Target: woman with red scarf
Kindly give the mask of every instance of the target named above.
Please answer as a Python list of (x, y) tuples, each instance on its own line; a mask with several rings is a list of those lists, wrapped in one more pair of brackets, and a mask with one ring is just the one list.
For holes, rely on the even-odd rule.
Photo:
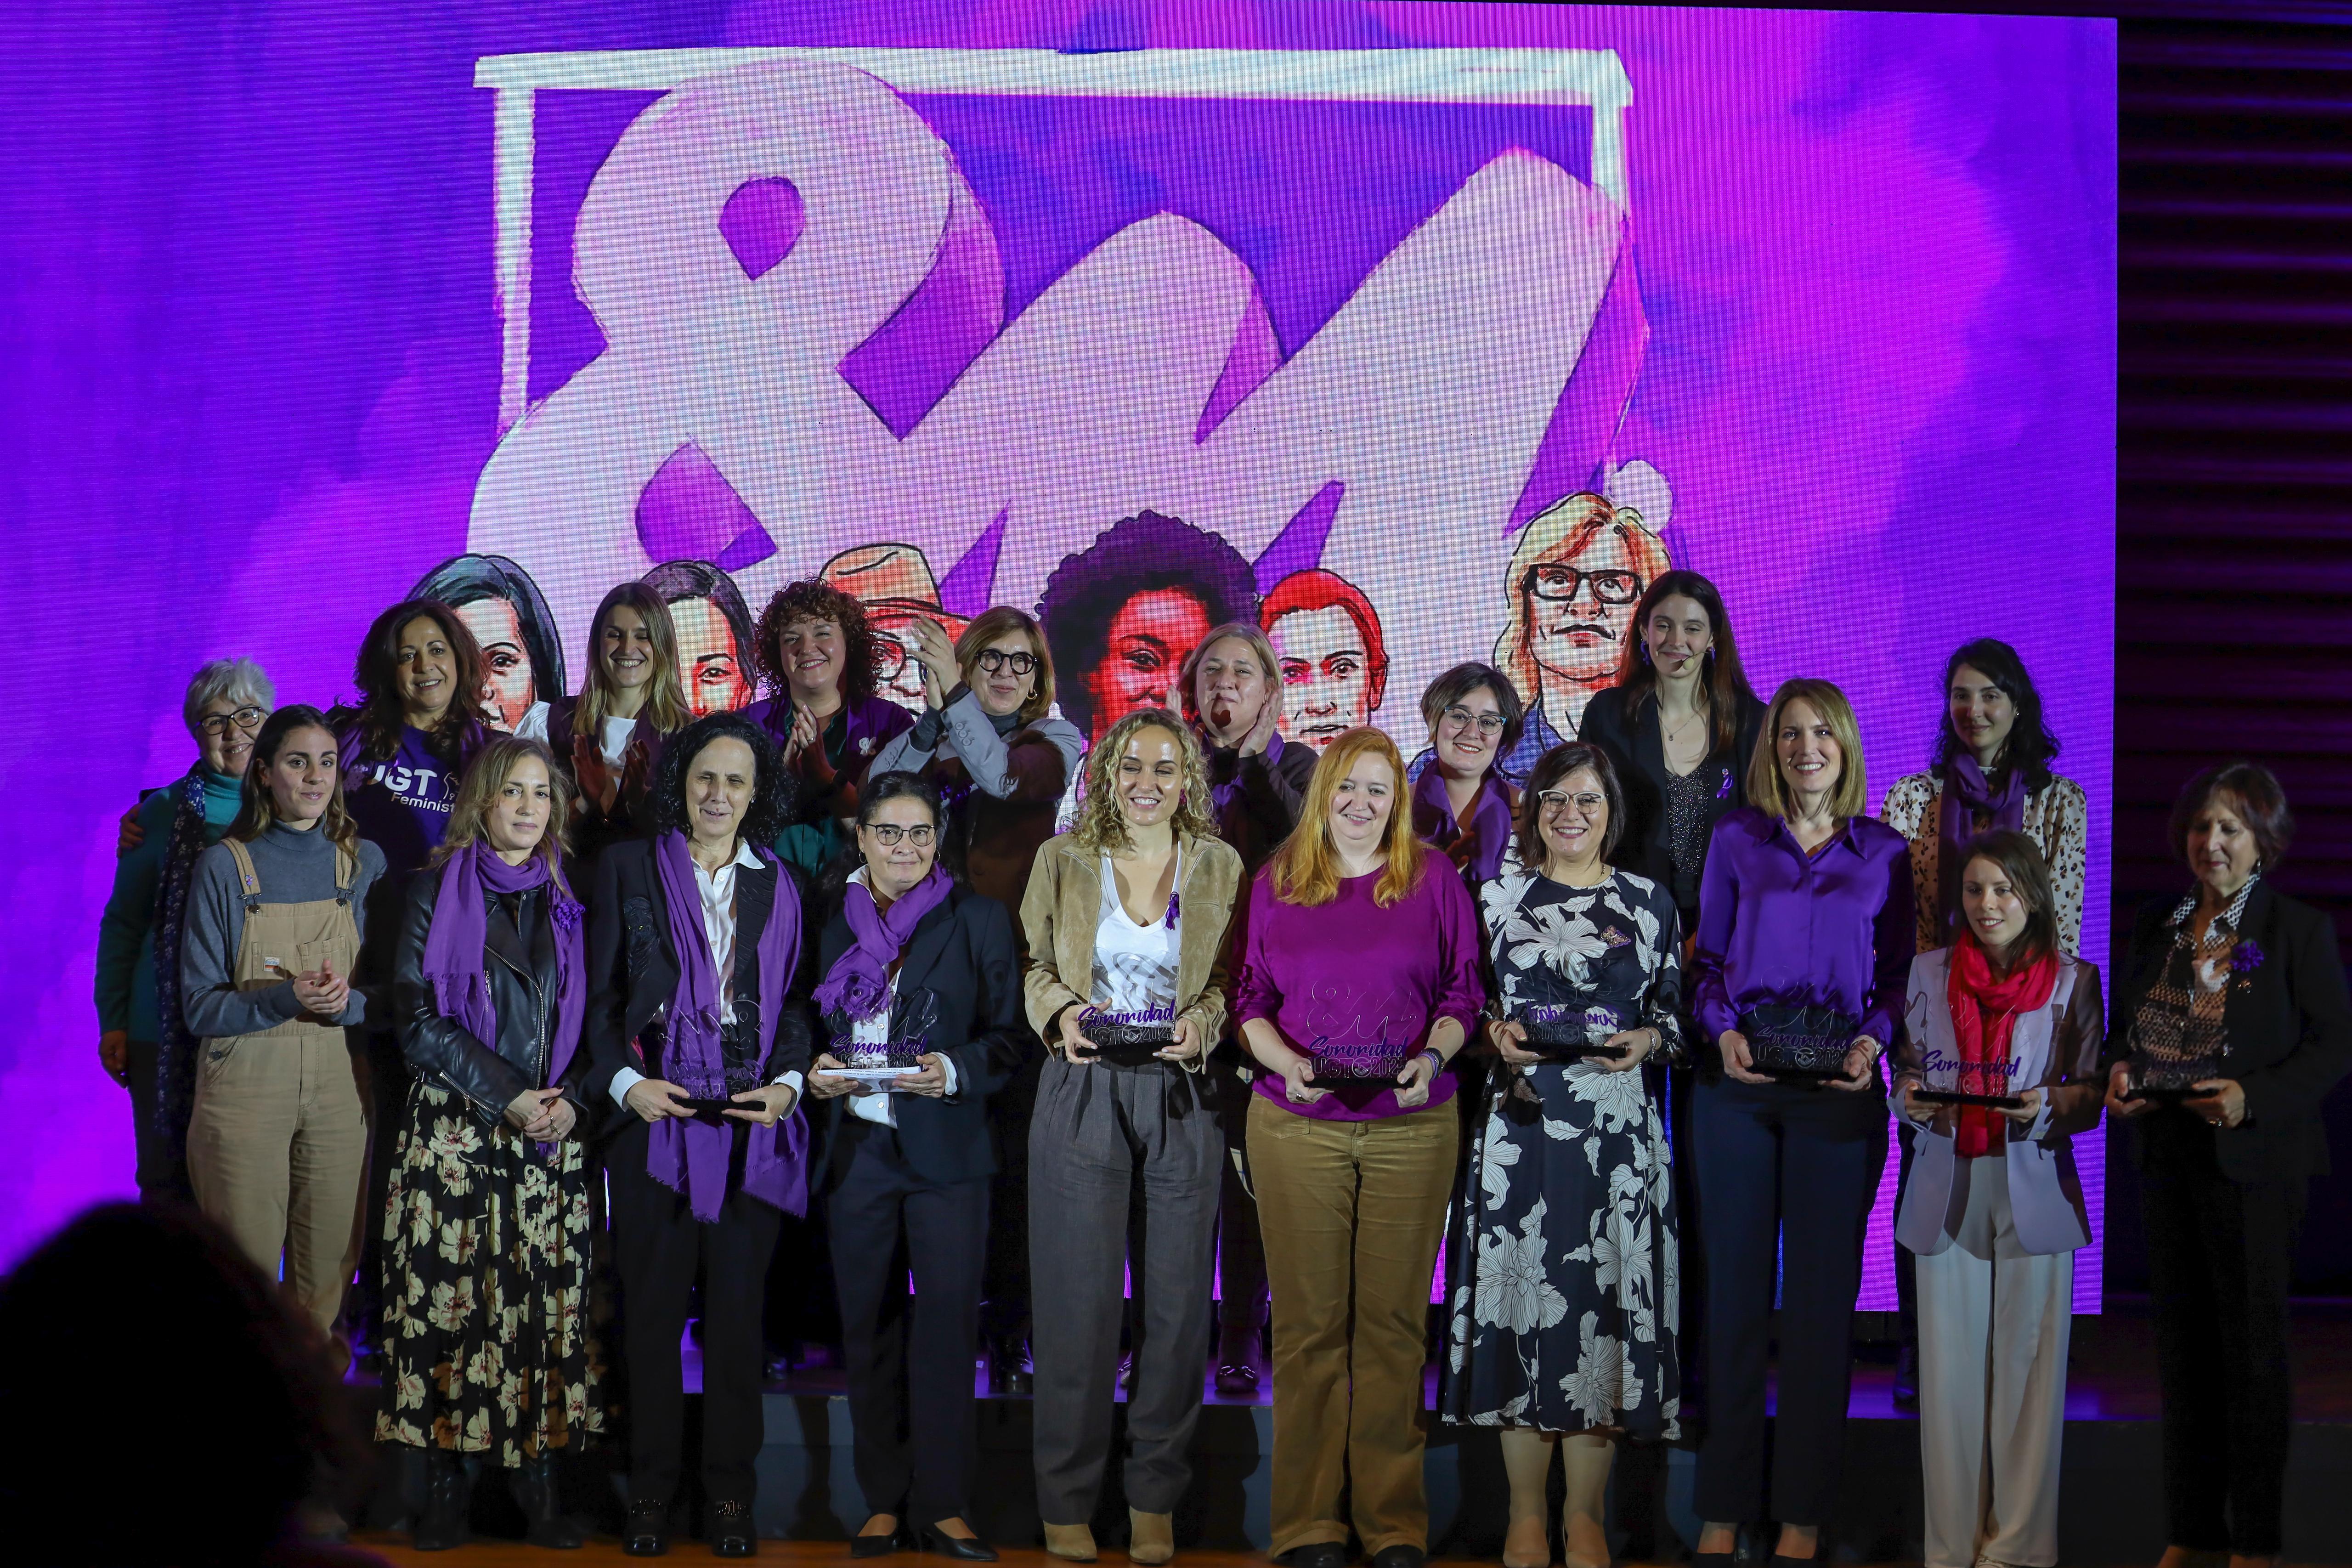
[(1979, 1562), (2043, 1568), (2057, 1563), (2057, 1500), (2074, 1251), (2091, 1237), (2070, 1139), (2096, 1124), (2104, 1087), (2097, 1067), (2104, 1030), (2098, 972), (2062, 947), (2049, 870), (2032, 838), (2000, 828), (1966, 840), (1956, 856), (1961, 926), (1952, 944), (1917, 956), (1910, 971), (1904, 1027), (1895, 1054), (1895, 1104), (1916, 1130), (1917, 1153), (1897, 1216), (1896, 1239), (1917, 1258), (1926, 1568), (1969, 1568)]

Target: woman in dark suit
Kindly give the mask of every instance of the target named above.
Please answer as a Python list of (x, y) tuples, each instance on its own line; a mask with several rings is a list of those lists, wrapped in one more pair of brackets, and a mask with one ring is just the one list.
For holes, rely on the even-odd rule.
[(625, 1552), (636, 1556), (666, 1552), (670, 1504), (681, 1471), (684, 1406), (678, 1345), (698, 1272), (702, 1276), (704, 1399), (703, 1479), (709, 1501), (707, 1534), (718, 1556), (751, 1556), (755, 1461), (763, 1441), (761, 1320), (766, 1271), (783, 1214), (806, 1209), (805, 1126), (795, 1107), (809, 1059), (807, 1012), (792, 992), (800, 950), (800, 890), (767, 849), (788, 807), (791, 786), (767, 736), (745, 717), (719, 711), (686, 727), (664, 750), (649, 800), (655, 836), (612, 844), (600, 859), (590, 922), (589, 1100), (610, 1100), (621, 1114), (605, 1154), (616, 1259), (626, 1304), (625, 1337), (633, 1436)]
[(1030, 1055), (1012, 920), (1002, 903), (960, 887), (939, 858), (943, 813), (934, 786), (918, 773), (896, 771), (870, 778), (856, 803), (856, 864), (818, 942), (817, 1056), (809, 1092), (828, 1103), (830, 1152), (824, 1177), (853, 1420), (856, 1479), (874, 1511), (851, 1545), (856, 1558), (897, 1551), (908, 1516), (924, 1545), (950, 1557), (986, 1562), (998, 1556), (967, 1524), (974, 1448), (972, 1356), (986, 1253), (990, 1184), (994, 1166), (987, 1102)]
[(2170, 818), (2170, 842), (2198, 881), (2192, 892), (2141, 910), (2116, 987), (2108, 1043), (2107, 1109), (2133, 1123), (2157, 1321), (2168, 1539), (2165, 1568), (2230, 1558), (2242, 1565), (2277, 1557), (2291, 1418), (2286, 1337), (2293, 1249), (2310, 1176), (2329, 1170), (2320, 1100), (2352, 1064), (2352, 1012), (2332, 921), (2267, 883), (2291, 842), (2294, 822), (2277, 779), (2259, 763), (2234, 762), (2203, 771), (2182, 790)]

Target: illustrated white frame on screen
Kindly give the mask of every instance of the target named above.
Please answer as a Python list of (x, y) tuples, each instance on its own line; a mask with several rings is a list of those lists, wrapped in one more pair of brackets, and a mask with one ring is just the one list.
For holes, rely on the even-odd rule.
[(667, 91), (704, 75), (758, 61), (785, 58), (833, 61), (867, 72), (902, 94), (1167, 98), (1551, 105), (1590, 108), (1591, 113), (1591, 182), (1630, 214), (1623, 118), (1633, 94), (1621, 59), (1612, 49), (1450, 48), (1305, 50), (1177, 48), (1068, 53), (1048, 49), (751, 47), (533, 53), (484, 57), (476, 62), (474, 86), (494, 89), (495, 301), (501, 319), (500, 434), (520, 422), (528, 407), (536, 92), (542, 90)]

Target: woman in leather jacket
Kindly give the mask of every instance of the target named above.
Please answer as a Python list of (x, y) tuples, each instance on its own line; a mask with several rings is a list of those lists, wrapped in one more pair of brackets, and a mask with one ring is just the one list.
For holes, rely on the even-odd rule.
[(425, 1450), (427, 1484), (414, 1533), (417, 1549), (452, 1548), (467, 1539), (468, 1453), (508, 1471), (533, 1545), (576, 1548), (584, 1538), (561, 1512), (555, 1457), (602, 1430), (603, 1352), (589, 1320), (593, 1168), (587, 1152), (589, 1053), (582, 1047), (587, 994), (583, 912), (562, 872), (568, 801), (548, 747), (540, 742), (504, 736), (488, 742), (460, 784), (445, 842), (410, 888), (395, 955), (394, 1022), (412, 1080), (383, 1222), (386, 1364), (374, 1437)]

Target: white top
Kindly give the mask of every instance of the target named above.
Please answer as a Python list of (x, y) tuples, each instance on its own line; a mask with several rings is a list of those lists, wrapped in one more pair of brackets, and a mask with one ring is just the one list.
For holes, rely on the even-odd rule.
[[(733, 1002), (732, 975), (737, 927), (734, 907), (735, 872), (740, 867), (757, 868), (762, 863), (751, 845), (739, 837), (736, 855), (714, 872), (693, 861), (705, 931), (719, 979), (722, 1025), (736, 1022)], [(625, 1065), (615, 1071), (610, 1092), (616, 1102), (625, 1105), (627, 1090), (646, 1076)], [(804, 1083), (802, 1073), (789, 1070), (772, 1081), (792, 1086), (797, 1094)], [(633, 726), (634, 721), (605, 721), (608, 738), (615, 722)]]
[(551, 704), (544, 700), (533, 702), (521, 717), (513, 733), (519, 738), (535, 740), (544, 742), (549, 740), (549, 718)]
[(636, 721), (634, 717), (625, 718), (608, 716), (602, 721), (601, 752), (607, 765), (616, 765), (620, 763), (634, 734)]
[[(1092, 963), (1091, 998), (1097, 1007), (1128, 1016), (1128, 1021), (1142, 1021), (1143, 1016), (1155, 1011), (1172, 1020), (1178, 980), (1180, 922), (1169, 920), (1164, 910), (1150, 924), (1138, 923), (1122, 905), (1112, 859), (1107, 854), (1101, 858), (1100, 878), (1102, 891)], [(1182, 886), (1181, 848), (1177, 849), (1173, 886)]]

